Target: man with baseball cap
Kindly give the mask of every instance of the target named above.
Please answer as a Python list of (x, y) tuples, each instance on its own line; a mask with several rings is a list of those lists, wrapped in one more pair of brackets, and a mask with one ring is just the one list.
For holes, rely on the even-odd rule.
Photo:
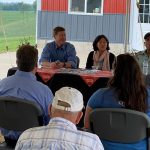
[(142, 70), (143, 66), (143, 62), (146, 61), (148, 62), (148, 74), (150, 74), (150, 32), (149, 32), (145, 34), (144, 38), (145, 42), (144, 42), (146, 49), (143, 51), (141, 51), (136, 54), (136, 58)]
[(58, 150), (102, 150), (104, 149), (98, 136), (91, 133), (86, 132), (77, 130), (76, 126), (75, 126), (80, 120), (82, 116), (83, 102), (83, 97), (81, 93), (76, 89), (69, 87), (63, 87), (56, 92), (54, 97), (53, 102), (49, 109), (50, 113), (51, 119), (48, 125), (43, 127), (32, 128), (25, 131), (20, 137), (18, 141), (16, 146), (16, 150), (25, 149), (39, 149)]

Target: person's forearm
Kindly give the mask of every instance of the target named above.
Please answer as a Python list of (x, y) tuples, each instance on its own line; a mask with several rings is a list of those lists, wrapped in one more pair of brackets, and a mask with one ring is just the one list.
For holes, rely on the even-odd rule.
[(91, 107), (87, 106), (86, 109), (84, 120), (84, 128), (88, 129), (89, 127), (89, 115), (90, 113), (93, 109)]

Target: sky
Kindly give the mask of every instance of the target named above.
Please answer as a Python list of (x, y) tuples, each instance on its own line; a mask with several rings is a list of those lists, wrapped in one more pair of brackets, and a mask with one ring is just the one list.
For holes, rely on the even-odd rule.
[(35, 1), (33, 0), (0, 0), (0, 2), (10, 3), (13, 2), (22, 2), (26, 3), (31, 4)]

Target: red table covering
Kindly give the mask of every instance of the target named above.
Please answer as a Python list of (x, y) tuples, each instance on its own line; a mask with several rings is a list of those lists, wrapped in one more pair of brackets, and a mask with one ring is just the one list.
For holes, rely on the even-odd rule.
[(113, 76), (112, 72), (108, 71), (95, 70), (79, 69), (67, 69), (63, 68), (61, 69), (45, 68), (38, 68), (37, 71), (38, 75), (41, 77), (44, 82), (47, 82), (52, 78), (55, 73), (68, 73), (80, 75), (84, 81), (85, 81), (88, 86), (91, 86), (97, 79), (101, 77), (105, 77), (109, 78)]

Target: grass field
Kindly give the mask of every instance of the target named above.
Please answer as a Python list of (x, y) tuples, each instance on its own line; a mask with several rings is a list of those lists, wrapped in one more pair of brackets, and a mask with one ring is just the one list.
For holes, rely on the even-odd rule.
[[(36, 16), (35, 12), (28, 11), (24, 12), (16, 11), (0, 11), (0, 53), (3, 52), (5, 52), (7, 50), (6, 47), (8, 47), (8, 52), (9, 51), (15, 51), (19, 45), (26, 42), (30, 42), (31, 44), (35, 44), (35, 39), (36, 21)], [(7, 36), (4, 36), (5, 35)]]

